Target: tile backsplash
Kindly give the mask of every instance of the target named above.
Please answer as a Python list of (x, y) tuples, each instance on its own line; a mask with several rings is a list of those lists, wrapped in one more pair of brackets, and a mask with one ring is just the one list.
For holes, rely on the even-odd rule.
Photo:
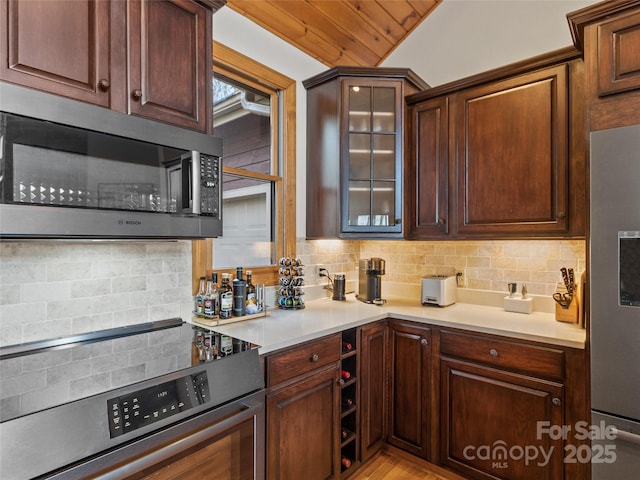
[[(186, 318), (191, 313), (191, 241), (174, 242), (121, 243), (107, 242), (79, 243), (52, 242), (44, 243), (0, 243), (0, 346), (5, 346), (176, 317)], [(178, 346), (185, 343), (185, 338), (178, 338), (180, 330), (170, 329), (121, 339), (3, 360), (0, 364), (0, 420), (5, 420), (189, 366), (190, 360)]]
[(175, 317), (185, 317), (192, 309), (191, 294), (191, 241), (172, 242), (104, 242), (82, 243), (48, 242), (0, 243), (0, 346), (16, 344), (49, 338), (62, 337), (85, 332)]
[(308, 240), (298, 239), (298, 253), (307, 267), (308, 284), (325, 283), (323, 279), (314, 278), (318, 263), (324, 265), (331, 273), (346, 272), (348, 279), (355, 280), (355, 272), (360, 258), (381, 257), (386, 261), (385, 282), (417, 285), (423, 276), (434, 274), (453, 274), (455, 269), (464, 269), (466, 273), (466, 288), (506, 292), (507, 283), (514, 282), (527, 285), (528, 292), (535, 295), (551, 295), (555, 290), (556, 282), (561, 281), (560, 267), (573, 267), (578, 273), (586, 269), (586, 244), (584, 240), (545, 240), (429, 241), (368, 241)]

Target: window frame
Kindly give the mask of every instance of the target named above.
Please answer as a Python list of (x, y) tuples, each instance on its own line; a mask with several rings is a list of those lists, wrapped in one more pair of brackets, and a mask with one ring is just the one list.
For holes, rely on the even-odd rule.
[[(272, 166), (272, 171), (277, 171), (280, 164), (279, 176), (267, 175), (223, 166), (223, 172), (272, 181), (274, 181), (276, 190), (275, 201), (275, 248), (276, 257), (295, 256), (296, 246), (296, 215), (295, 211), (296, 201), (296, 148), (295, 139), (296, 117), (296, 85), (295, 81), (216, 41), (213, 41), (213, 70), (221, 75), (253, 87), (271, 95), (271, 104), (279, 105), (277, 111), (271, 113), (276, 125), (280, 125), (280, 129), (272, 129)], [(192, 293), (197, 293), (200, 276), (209, 277), (214, 270), (212, 266), (212, 257), (213, 239), (192, 240)], [(278, 284), (278, 265), (260, 266), (261, 267), (243, 266), (252, 270), (254, 281), (268, 285)], [(216, 272), (235, 273), (235, 269), (216, 269)]]

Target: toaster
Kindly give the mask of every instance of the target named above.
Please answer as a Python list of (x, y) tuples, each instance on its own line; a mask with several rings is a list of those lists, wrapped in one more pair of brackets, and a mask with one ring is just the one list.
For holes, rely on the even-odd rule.
[(434, 305), (444, 307), (455, 303), (457, 299), (457, 284), (455, 276), (439, 275), (434, 275), (423, 277), (421, 281), (421, 303), (424, 305)]

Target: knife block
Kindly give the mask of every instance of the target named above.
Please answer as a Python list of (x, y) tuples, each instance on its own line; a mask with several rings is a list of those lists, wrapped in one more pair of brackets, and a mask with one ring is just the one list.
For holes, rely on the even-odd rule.
[[(556, 302), (555, 305), (555, 317), (557, 321), (569, 323), (582, 324), (582, 320), (581, 319), (583, 314), (582, 299), (583, 287), (585, 275), (584, 271), (578, 278), (574, 287), (574, 294), (572, 302), (566, 309), (564, 308)], [(566, 293), (566, 287), (562, 284), (558, 283), (556, 291), (562, 293)]]

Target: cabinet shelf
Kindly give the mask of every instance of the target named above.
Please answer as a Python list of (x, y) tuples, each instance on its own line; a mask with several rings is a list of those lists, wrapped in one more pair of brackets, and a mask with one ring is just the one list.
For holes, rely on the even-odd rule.
[(341, 355), (341, 359), (345, 359), (357, 355), (357, 350), (355, 349), (353, 350), (345, 352), (343, 349), (343, 353)]
[(350, 443), (355, 441), (356, 439), (356, 434), (353, 432), (348, 432), (348, 436), (344, 439), (343, 440), (341, 444), (341, 449)]
[(357, 379), (356, 377), (351, 377), (351, 378), (343, 383), (341, 383), (341, 389), (344, 389), (356, 383)]
[(355, 412), (357, 408), (357, 405), (355, 404), (351, 406), (350, 406), (347, 408), (343, 408), (341, 415), (341, 418), (344, 418)]

